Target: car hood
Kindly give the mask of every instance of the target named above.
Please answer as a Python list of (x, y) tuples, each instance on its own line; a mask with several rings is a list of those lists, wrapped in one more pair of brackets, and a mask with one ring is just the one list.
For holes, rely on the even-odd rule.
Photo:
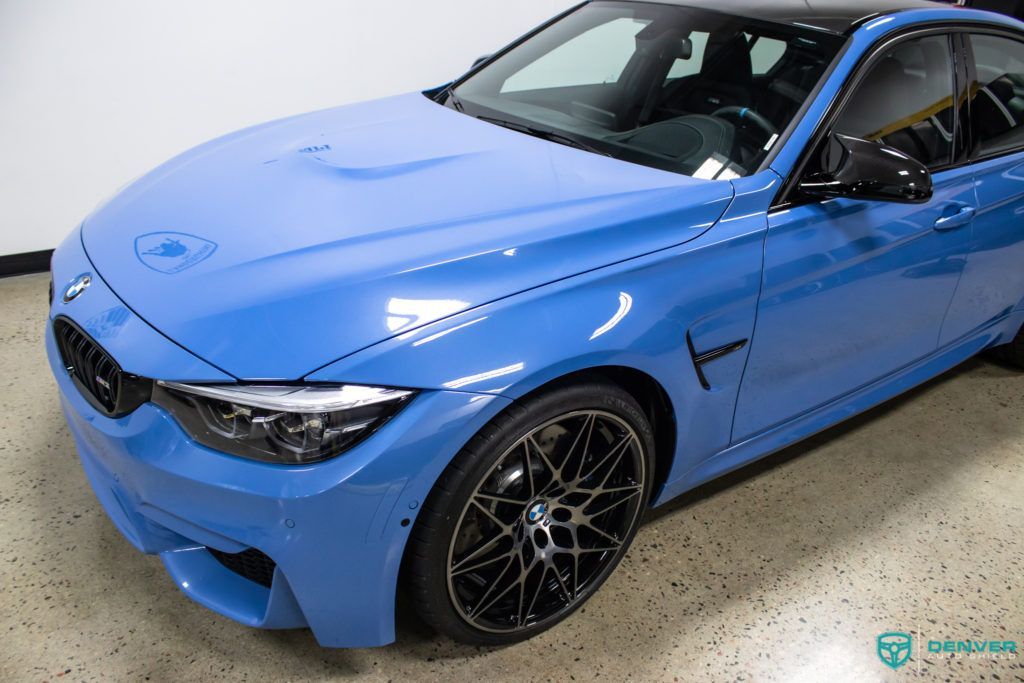
[(615, 160), (504, 129), (445, 108), (417, 93), (298, 116), (240, 131), (193, 149), (142, 177), (84, 221), (82, 241), (97, 272), (128, 306), (163, 334), (225, 372), (242, 379), (297, 379), (345, 355), (416, 327), (545, 283), (688, 241), (709, 228), (723, 213), (733, 193), (730, 182), (698, 180)]

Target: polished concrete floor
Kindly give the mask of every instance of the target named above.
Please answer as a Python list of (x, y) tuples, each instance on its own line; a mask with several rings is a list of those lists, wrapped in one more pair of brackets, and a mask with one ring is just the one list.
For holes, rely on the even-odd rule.
[[(42, 344), (47, 278), (40, 275), (0, 280), (0, 681), (113, 680), (337, 680), (355, 677), (377, 680), (511, 681), (515, 680), (778, 681), (967, 680), (1024, 681), (1024, 659), (929, 659), (917, 650), (926, 640), (1024, 640), (1024, 375), (985, 361), (975, 361), (867, 415), (653, 512), (623, 565), (581, 613), (532, 642), (494, 651), (463, 647), (431, 635), (405, 615), (398, 644), (376, 650), (322, 650), (307, 632), (260, 632), (243, 627), (192, 603), (175, 589), (156, 558), (139, 555), (118, 534), (96, 502), (75, 457), (45, 360)], [(876, 655), (876, 636), (885, 631), (907, 631), (915, 637), (914, 660), (893, 673)]]

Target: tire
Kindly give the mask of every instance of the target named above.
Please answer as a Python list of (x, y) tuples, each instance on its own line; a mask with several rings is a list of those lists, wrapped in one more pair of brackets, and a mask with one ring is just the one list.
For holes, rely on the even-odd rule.
[(1000, 360), (1017, 368), (1024, 369), (1024, 328), (1023, 326), (1013, 341), (1008, 344), (997, 347), (992, 351), (993, 355)]
[(483, 428), (456, 456), (433, 487), (413, 528), (405, 568), (406, 588), (421, 619), (433, 629), (457, 641), (473, 645), (498, 646), (523, 641), (554, 626), (584, 604), (619, 564), (633, 539), (650, 496), (653, 474), (654, 435), (638, 402), (616, 385), (597, 380), (564, 385), (510, 406)]

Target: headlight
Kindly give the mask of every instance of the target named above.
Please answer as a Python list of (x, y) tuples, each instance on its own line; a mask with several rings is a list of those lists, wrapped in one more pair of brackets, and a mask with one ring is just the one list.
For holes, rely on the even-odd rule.
[(412, 399), (414, 391), (353, 385), (333, 386), (278, 386), (194, 385), (159, 381), (154, 385), (152, 401), (168, 410), (195, 440), (214, 449), (251, 459), (281, 464), (308, 464), (332, 458), (352, 447), (386, 422)]

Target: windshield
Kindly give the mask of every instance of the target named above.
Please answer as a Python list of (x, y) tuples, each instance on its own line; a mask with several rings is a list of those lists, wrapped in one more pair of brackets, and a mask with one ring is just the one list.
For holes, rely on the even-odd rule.
[(636, 163), (701, 178), (732, 178), (754, 173), (814, 88), (844, 41), (840, 36), (685, 7), (629, 2), (595, 2), (586, 5), (528, 39), (443, 93), (439, 101), (464, 113), (529, 134)]

